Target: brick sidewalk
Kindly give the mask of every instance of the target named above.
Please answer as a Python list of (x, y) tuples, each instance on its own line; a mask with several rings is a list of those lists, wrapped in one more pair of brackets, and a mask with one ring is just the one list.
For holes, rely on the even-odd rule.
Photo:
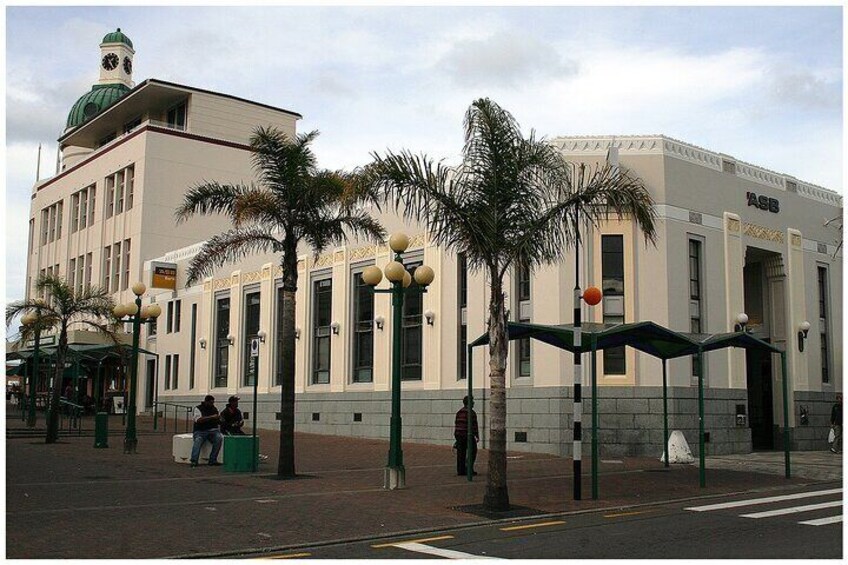
[[(110, 449), (93, 449), (93, 437), (63, 437), (58, 445), (44, 445), (42, 437), (10, 439), (6, 441), (7, 501), (6, 545), (8, 558), (142, 558), (233, 552), (244, 549), (276, 548), (482, 522), (489, 518), (457, 509), (482, 503), (488, 451), (481, 450), (477, 468), (480, 474), (472, 484), (455, 474), (455, 453), (448, 447), (406, 442), (403, 446), (408, 488), (396, 492), (381, 489), (388, 448), (388, 441), (300, 434), (296, 438), (298, 480), (276, 481), (277, 432), (260, 430), (261, 452), (270, 455), (257, 474), (228, 474), (223, 469), (175, 464), (171, 456), (171, 434), (141, 434), (137, 455), (123, 455), (121, 436), (110, 436)], [(707, 488), (698, 488), (698, 467), (674, 466), (667, 471), (655, 459), (633, 458), (600, 464), (600, 501), (591, 501), (590, 462), (584, 461), (583, 501), (572, 501), (571, 460), (541, 454), (511, 453), (508, 464), (511, 503), (530, 515), (600, 508), (612, 508), (658, 501), (801, 484), (806, 480), (726, 470), (707, 470)], [(151, 430), (150, 419), (140, 418), (139, 430)]]

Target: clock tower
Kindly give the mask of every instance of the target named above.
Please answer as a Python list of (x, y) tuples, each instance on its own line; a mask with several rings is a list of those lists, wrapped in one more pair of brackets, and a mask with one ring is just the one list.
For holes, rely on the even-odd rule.
[(132, 78), (132, 68), (134, 52), (131, 40), (119, 29), (106, 35), (100, 45), (101, 56), (100, 61), (100, 77), (97, 85), (109, 85), (120, 84), (131, 89), (134, 85)]

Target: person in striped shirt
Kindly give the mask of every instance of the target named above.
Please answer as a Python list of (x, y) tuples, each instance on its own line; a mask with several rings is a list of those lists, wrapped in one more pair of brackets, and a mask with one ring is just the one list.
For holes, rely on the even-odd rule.
[[(456, 440), (455, 445), (457, 453), (457, 475), (461, 476), (466, 475), (467, 471), (466, 461), (468, 445), (468, 439), (469, 411), (468, 406), (469, 400), (467, 395), (463, 399), (463, 407), (456, 414), (454, 435)], [(472, 409), (471, 412), (471, 422), (472, 440), (471, 451), (472, 471), (473, 475), (478, 475), (473, 470), (473, 466), (476, 459), (477, 451), (477, 443), (479, 440), (479, 432), (476, 412)]]

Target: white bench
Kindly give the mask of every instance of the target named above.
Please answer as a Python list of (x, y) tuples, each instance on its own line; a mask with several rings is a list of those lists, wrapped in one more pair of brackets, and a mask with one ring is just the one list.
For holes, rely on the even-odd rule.
[[(175, 462), (189, 464), (190, 460), (193, 443), (193, 433), (187, 433), (185, 434), (177, 434), (173, 436), (172, 443), (172, 452)], [(212, 444), (206, 440), (201, 449), (198, 464), (207, 464), (212, 450)], [(223, 443), (217, 459), (219, 463), (224, 463), (224, 448)]]

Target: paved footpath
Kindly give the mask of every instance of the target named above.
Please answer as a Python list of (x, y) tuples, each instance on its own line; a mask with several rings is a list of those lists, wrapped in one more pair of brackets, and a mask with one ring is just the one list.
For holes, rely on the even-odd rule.
[[(403, 446), (408, 488), (392, 492), (381, 489), (388, 445), (386, 440), (296, 434), (297, 480), (276, 480), (277, 433), (261, 429), (261, 452), (270, 455), (257, 474), (230, 474), (221, 467), (192, 467), (172, 461), (170, 433), (140, 434), (138, 454), (123, 454), (121, 437), (112, 435), (109, 449), (93, 449), (93, 437), (62, 437), (58, 444), (46, 445), (41, 437), (6, 439), (6, 557), (13, 558), (146, 558), (177, 556), (235, 555), (241, 552), (290, 548), (338, 540), (351, 540), (551, 513), (613, 508), (752, 490), (768, 492), (815, 482), (808, 479), (724, 469), (707, 470), (707, 488), (699, 488), (697, 466), (672, 466), (668, 471), (656, 459), (636, 458), (600, 462), (600, 500), (591, 500), (590, 476), (583, 477), (584, 501), (572, 501), (571, 460), (542, 454), (509, 453), (509, 493), (516, 511), (500, 516), (486, 516), (469, 507), (482, 503), (488, 452), (481, 449), (477, 467), (481, 474), (471, 483), (455, 474), (455, 456), (450, 447), (405, 442)], [(150, 419), (139, 418), (139, 430), (151, 430)], [(19, 426), (10, 418), (7, 427)]]

